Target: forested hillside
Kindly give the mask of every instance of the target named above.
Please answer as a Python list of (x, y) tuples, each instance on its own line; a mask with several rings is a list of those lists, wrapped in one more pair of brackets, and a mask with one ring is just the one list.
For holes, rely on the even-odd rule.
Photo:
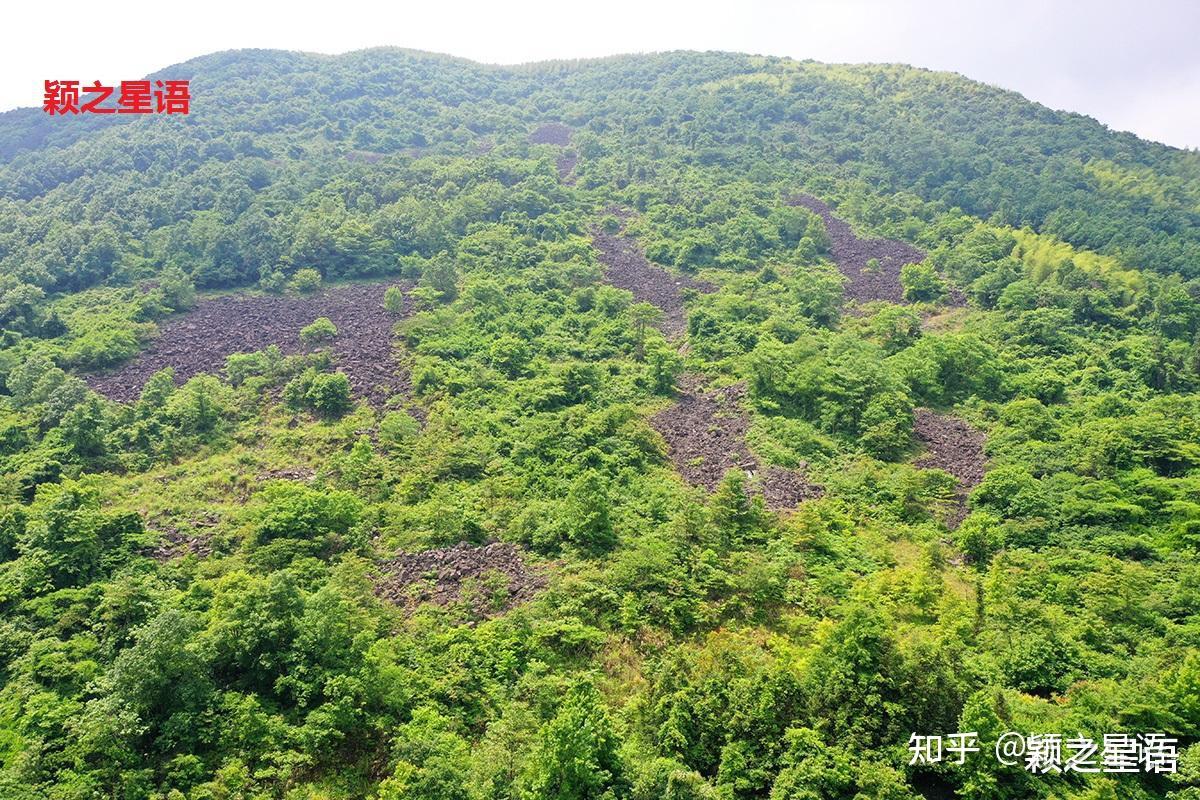
[[(0, 115), (0, 796), (15, 798), (559, 800), (812, 800), (818, 798), (1195, 798), (1200, 794), (1200, 490), (1200, 154), (1158, 146), (957, 76), (892, 65), (841, 66), (721, 53), (680, 53), (504, 67), (386, 48), (333, 57), (271, 51), (222, 52), (161, 71), (192, 82), (190, 115), (59, 119), (30, 108)], [(1081, 737), (1159, 732), (1180, 740), (1178, 773), (1031, 772), (999, 764), (987, 748), (1004, 730)], [(910, 764), (909, 735), (978, 731), (985, 751), (959, 764)]]

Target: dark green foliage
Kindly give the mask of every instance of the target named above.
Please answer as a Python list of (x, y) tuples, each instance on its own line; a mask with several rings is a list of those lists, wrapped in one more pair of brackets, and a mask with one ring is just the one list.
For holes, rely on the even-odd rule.
[(347, 412), (353, 405), (349, 380), (343, 373), (324, 373), (308, 368), (284, 387), (283, 400), (291, 407), (297, 409), (308, 409), (320, 416), (329, 419), (337, 418)]

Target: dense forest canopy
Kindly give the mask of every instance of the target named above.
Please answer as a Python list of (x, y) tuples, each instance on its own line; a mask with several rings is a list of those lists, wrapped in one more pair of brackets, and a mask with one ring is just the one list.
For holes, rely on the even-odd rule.
[[(394, 48), (330, 56), (272, 51), (219, 52), (160, 72), (192, 83), (190, 115), (56, 119), (31, 108), (0, 114), (0, 789), (7, 798), (416, 798), (445, 800), (934, 798), (1191, 798), (1200, 796), (1200, 270), (1200, 154), (1159, 146), (958, 76), (893, 65), (833, 65), (723, 53), (676, 53), (500, 67)], [(1162, 733), (1180, 741), (1178, 773), (1032, 773), (981, 754), (963, 764), (910, 764), (909, 735), (1012, 731), (1102, 738), (1107, 733)]]

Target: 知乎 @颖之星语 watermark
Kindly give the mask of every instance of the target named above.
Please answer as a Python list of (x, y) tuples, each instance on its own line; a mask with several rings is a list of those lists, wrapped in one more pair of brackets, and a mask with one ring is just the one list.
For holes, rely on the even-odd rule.
[(1178, 739), (1161, 733), (1121, 734), (1104, 734), (1100, 741), (1084, 736), (1065, 737), (1061, 734), (1030, 734), (1008, 731), (999, 736), (994, 743), (981, 742), (977, 732), (960, 732), (944, 735), (910, 735), (908, 747), (912, 755), (909, 765), (945, 763), (964, 764), (968, 756), (990, 748), (999, 763), (1005, 766), (1021, 765), (1027, 771), (1038, 774), (1065, 773), (1173, 773), (1177, 771)]

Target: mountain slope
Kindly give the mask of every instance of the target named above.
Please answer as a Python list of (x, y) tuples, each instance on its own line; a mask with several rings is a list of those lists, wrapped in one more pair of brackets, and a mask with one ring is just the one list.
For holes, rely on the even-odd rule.
[[(936, 798), (1189, 798), (1200, 736), (1200, 306), (1197, 155), (1146, 143), (960, 77), (890, 65), (838, 66), (720, 53), (676, 53), (503, 68), (384, 48), (332, 57), (259, 50), (214, 54), (161, 72), (194, 81), (191, 115), (130, 120), (49, 119), (32, 110), (0, 116), (0, 797), (433, 799), (438, 800)], [(1161, 733), (1179, 745), (1179, 764), (1149, 746), (1135, 773), (1034, 773), (992, 758), (1004, 730), (1078, 738)], [(980, 749), (961, 764), (914, 762), (911, 736), (977, 732)]]

